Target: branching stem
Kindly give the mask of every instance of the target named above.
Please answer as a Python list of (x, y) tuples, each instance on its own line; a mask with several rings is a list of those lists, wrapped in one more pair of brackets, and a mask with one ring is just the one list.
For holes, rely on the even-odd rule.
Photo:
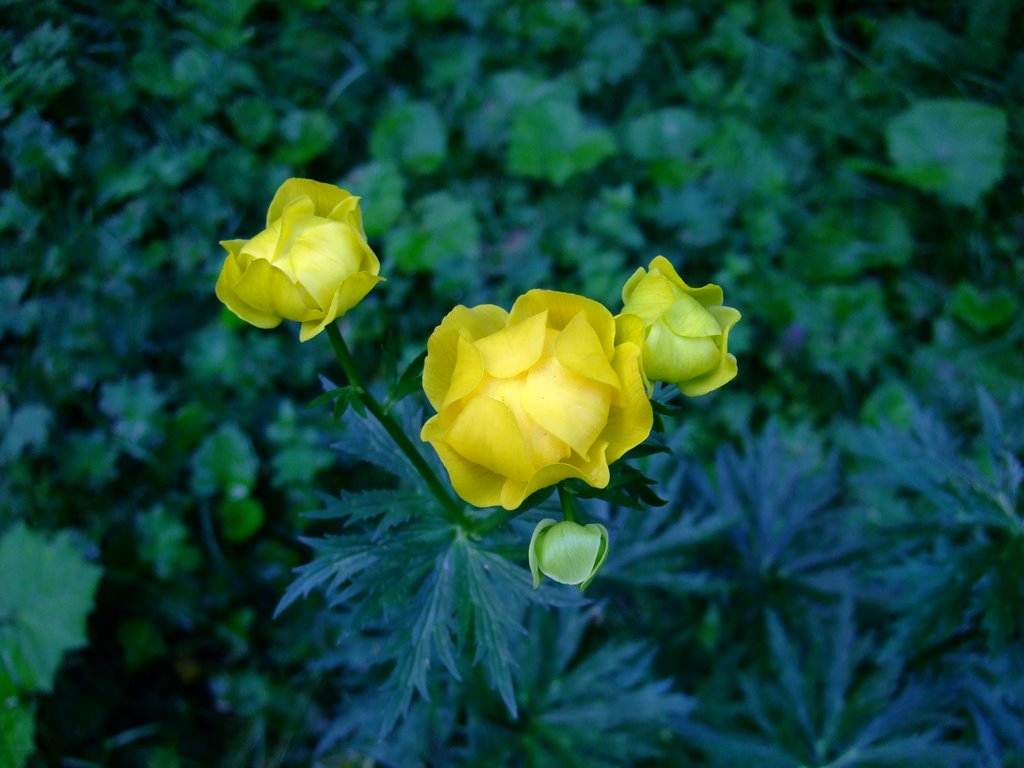
[(443, 484), (438, 480), (437, 476), (394, 418), (381, 405), (362, 382), (350, 353), (336, 324), (331, 323), (326, 329), (336, 356), (349, 382), (366, 408), (383, 427), (399, 449), (405, 454), (432, 492), (455, 523), (464, 529), (469, 529), (471, 525), (462, 507)]

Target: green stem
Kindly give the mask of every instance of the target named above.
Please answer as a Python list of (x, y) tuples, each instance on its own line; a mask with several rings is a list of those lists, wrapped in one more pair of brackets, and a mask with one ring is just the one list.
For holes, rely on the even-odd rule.
[(462, 507), (439, 480), (422, 455), (409, 439), (404, 430), (373, 396), (363, 384), (339, 329), (336, 324), (329, 324), (326, 329), (336, 356), (350, 383), (367, 409), (384, 428), (400, 450), (405, 454), (438, 500), (449, 513), (454, 522), (463, 528), (469, 528), (470, 524)]
[(572, 494), (565, 488), (563, 484), (559, 483), (557, 487), (561, 504), (561, 509), (565, 520), (571, 522), (576, 522), (576, 517)]

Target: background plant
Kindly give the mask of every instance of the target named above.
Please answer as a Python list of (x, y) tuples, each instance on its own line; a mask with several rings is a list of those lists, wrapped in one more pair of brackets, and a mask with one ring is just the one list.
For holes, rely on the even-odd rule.
[[(1024, 759), (1021, 635), (1021, 141), (1024, 11), (1013, 0), (850, 7), (828, 3), (422, 2), (43, 3), (5, 4), (0, 83), (0, 341), (0, 765), (335, 765), (368, 757), (384, 764), (738, 764), (754, 754), (763, 765), (1012, 765)], [(587, 515), (609, 527), (614, 548), (584, 604), (549, 586), (531, 592), (524, 545), (543, 508), (482, 539), (432, 550), (428, 519), (377, 516), (348, 496), (382, 484), (408, 489), (331, 445), (347, 441), (325, 404), (309, 410), (318, 373), (341, 382), (329, 345), (241, 327), (212, 297), (223, 237), (257, 231), (270, 193), (292, 174), (338, 182), (362, 196), (368, 232), (389, 279), (344, 327), (365, 376), (382, 383), (416, 357), (432, 327), (454, 303), (503, 303), (534, 286), (578, 291), (611, 305), (632, 270), (662, 252), (693, 282), (716, 281), (745, 316), (729, 340), (741, 373), (728, 388), (664, 418), (663, 440), (677, 458), (652, 454), (644, 463), (666, 505), (645, 511), (587, 501)], [(495, 610), (454, 615), (451, 653), (428, 621), (409, 648), (430, 672), (396, 676), (395, 627), (414, 627), (433, 590), (386, 595), (385, 580), (396, 564), (378, 544), (488, 572), (472, 605)], [(270, 619), (296, 568), (327, 548), (322, 534), (370, 542), (385, 568), (339, 585), (339, 606), (322, 590)], [(70, 589), (39, 643), (22, 630), (49, 603), (50, 581)], [(12, 675), (25, 648), (49, 660), (45, 676)], [(60, 556), (43, 583), (25, 569), (47, 551)]]

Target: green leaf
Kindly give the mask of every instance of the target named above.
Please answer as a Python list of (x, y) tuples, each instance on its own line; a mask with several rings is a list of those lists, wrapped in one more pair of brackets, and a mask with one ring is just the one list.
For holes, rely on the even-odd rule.
[(694, 175), (695, 163), (694, 156), (699, 144), (707, 132), (707, 127), (694, 111), (680, 107), (670, 107), (645, 114), (631, 121), (626, 127), (625, 150), (635, 159), (648, 164), (653, 180), (663, 184), (676, 184), (684, 182)]
[(1008, 325), (1018, 311), (1018, 301), (1014, 292), (1007, 288), (996, 288), (990, 291), (982, 291), (970, 283), (961, 281), (953, 291), (951, 306), (954, 316), (974, 331), (980, 334), (996, 331)]
[(616, 152), (613, 136), (605, 129), (586, 125), (582, 114), (573, 103), (547, 99), (527, 105), (517, 112), (511, 128), (507, 160), (509, 173), (526, 177), (547, 180), (559, 186), (573, 176), (593, 169)]
[(246, 96), (232, 100), (227, 108), (227, 114), (231, 122), (236, 136), (245, 144), (252, 147), (258, 147), (270, 139), (277, 121), (273, 106), (265, 99), (253, 96)]
[(342, 186), (362, 198), (363, 216), (364, 225), (367, 235), (371, 237), (385, 233), (397, 222), (405, 207), (405, 179), (396, 164), (387, 160), (370, 162), (351, 171), (344, 181)]
[(281, 123), (281, 132), (285, 143), (279, 147), (275, 153), (275, 159), (293, 165), (301, 165), (326, 152), (336, 140), (338, 132), (335, 121), (325, 112), (321, 110), (300, 111), (296, 110), (285, 116)]
[(259, 462), (254, 449), (247, 435), (235, 424), (226, 424), (204, 440), (192, 458), (192, 489), (197, 495), (209, 497), (221, 492), (229, 498), (240, 498), (248, 496), (255, 484)]
[(389, 402), (397, 402), (417, 391), (422, 387), (423, 365), (427, 353), (424, 349), (406, 368), (398, 379), (389, 386), (388, 396)]
[(0, 540), (0, 641), (0, 672), (10, 677), (17, 689), (27, 692), (50, 691), (63, 654), (87, 644), (86, 617), (92, 609), (94, 596), (102, 572), (100, 567), (86, 561), (71, 544), (67, 533), (60, 533), (50, 541), (19, 523), (5, 533)]
[(223, 536), (228, 541), (234, 543), (241, 543), (253, 537), (261, 528), (265, 518), (265, 514), (262, 504), (257, 500), (249, 497), (227, 500), (219, 506), (217, 510)]
[(416, 175), (434, 172), (443, 162), (446, 152), (447, 138), (442, 118), (434, 105), (423, 100), (394, 106), (374, 127), (370, 143), (372, 154), (376, 160), (396, 162)]
[(453, 274), (470, 269), (479, 255), (482, 237), (472, 202), (457, 197), (446, 191), (431, 193), (416, 203), (414, 211), (415, 220), (413, 224), (395, 228), (389, 236), (387, 242), (389, 254), (402, 269), (408, 271), (433, 271), (442, 280), (450, 280)]
[(971, 207), (1003, 177), (1007, 121), (1004, 111), (985, 104), (964, 100), (929, 100), (915, 103), (912, 107), (891, 120), (885, 129), (889, 155), (895, 165), (898, 178), (923, 191), (933, 193), (947, 202)]
[(0, 444), (0, 460), (15, 460), (28, 450), (39, 450), (46, 444), (53, 415), (48, 407), (38, 404), (28, 404), (20, 407), (13, 413), (10, 423), (5, 426), (5, 433)]
[(191, 542), (191, 535), (189, 529), (181, 519), (181, 515), (161, 505), (157, 506), (135, 517), (136, 532), (139, 538), (139, 556), (142, 561), (151, 565), (158, 578), (167, 579), (195, 570), (202, 561), (201, 553)]
[(29, 284), (28, 278), (21, 275), (7, 275), (0, 278), (0, 340), (8, 333), (18, 337), (24, 336), (37, 322), (39, 314), (39, 303), (31, 300), (23, 300)]
[(99, 405), (101, 410), (113, 420), (113, 433), (123, 440), (124, 446), (128, 451), (139, 457), (144, 456), (144, 451), (162, 436), (162, 412), (166, 397), (157, 389), (154, 377), (147, 373), (132, 379), (124, 379), (103, 385)]
[(0, 699), (0, 768), (21, 768), (27, 764), (28, 759), (34, 751), (34, 716), (30, 706), (16, 702), (10, 703)]

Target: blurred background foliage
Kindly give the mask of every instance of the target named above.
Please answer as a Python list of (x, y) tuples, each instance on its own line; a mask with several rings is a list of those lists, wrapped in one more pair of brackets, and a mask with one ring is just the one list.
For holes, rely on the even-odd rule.
[[(1024, 521), (1020, 497), (1022, 436), (1024, 13), (1020, 0), (858, 3), (818, 0), (646, 3), (623, 0), (361, 0), (3, 1), (0, 47), (0, 766), (22, 766), (595, 765), (849, 766), (1024, 765)], [(256, 233), (273, 190), (292, 174), (336, 182), (362, 196), (367, 230), (389, 280), (342, 323), (367, 376), (385, 377), (383, 343), (408, 362), (453, 304), (502, 303), (535, 286), (585, 293), (617, 309), (625, 277), (660, 252), (692, 283), (719, 282), (745, 317), (731, 339), (742, 373), (726, 390), (688, 404), (663, 437), (676, 455), (644, 460), (668, 505), (642, 512), (592, 504), (590, 514), (613, 530), (609, 562), (582, 604), (543, 588), (552, 607), (514, 599), (526, 630), (500, 660), (501, 696), (469, 657), (459, 684), (437, 663), (405, 713), (381, 714), (375, 640), (313, 597), (270, 619), (296, 568), (311, 557), (300, 540), (341, 526), (315, 517), (325, 495), (369, 484), (363, 466), (331, 445), (346, 438), (325, 407), (305, 408), (320, 391), (316, 374), (337, 375), (327, 343), (243, 326), (212, 295), (222, 258), (216, 241)], [(526, 529), (498, 539), (526, 588)]]

